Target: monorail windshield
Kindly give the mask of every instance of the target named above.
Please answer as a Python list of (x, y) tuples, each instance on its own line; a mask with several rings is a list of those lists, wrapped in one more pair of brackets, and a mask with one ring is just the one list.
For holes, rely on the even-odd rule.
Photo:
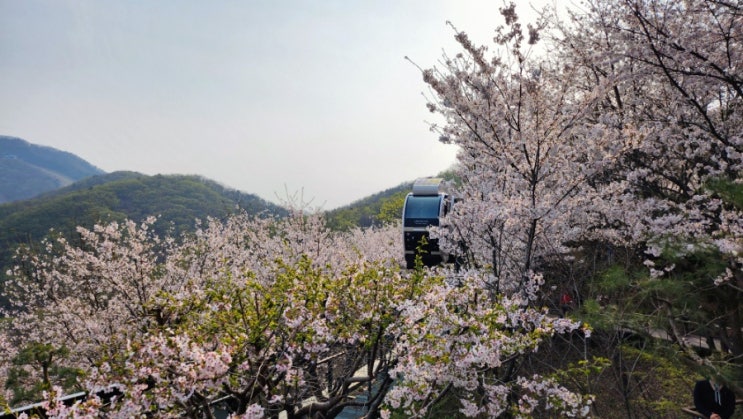
[(433, 196), (409, 196), (405, 205), (404, 226), (438, 225), (439, 214), (442, 196), (437, 195)]

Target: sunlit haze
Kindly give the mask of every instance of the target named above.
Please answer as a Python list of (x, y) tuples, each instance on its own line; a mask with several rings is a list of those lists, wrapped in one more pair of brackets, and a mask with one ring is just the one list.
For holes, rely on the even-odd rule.
[[(437, 119), (426, 110), (423, 94), (427, 90), (416, 67), (405, 56), (423, 68), (434, 66), (444, 51), (458, 52), (448, 20), (479, 43), (489, 43), (495, 27), (501, 24), (499, 1), (429, 0), (393, 1), (226, 1), (0, 0), (0, 133), (73, 153), (108, 172), (126, 170), (150, 174), (196, 174), (278, 203), (286, 192), (300, 192), (317, 207), (335, 208), (417, 177), (436, 174), (454, 164), (456, 148), (439, 143), (426, 124)], [(516, 11), (533, 21), (530, 4), (520, 1)]]

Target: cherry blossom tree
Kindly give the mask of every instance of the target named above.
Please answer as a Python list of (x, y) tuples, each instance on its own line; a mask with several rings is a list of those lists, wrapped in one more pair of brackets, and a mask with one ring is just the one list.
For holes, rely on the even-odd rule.
[(168, 241), (161, 241), (151, 233), (151, 220), (138, 226), (131, 221), (121, 225), (114, 223), (91, 230), (79, 229), (81, 240), (87, 247), (83, 249), (72, 245), (63, 239), (46, 241), (41, 252), (22, 255), (10, 282), (5, 284), (5, 295), (13, 305), (6, 314), (12, 320), (4, 325), (10, 329), (4, 337), (16, 348), (48, 347), (47, 351), (65, 351), (68, 355), (68, 366), (74, 368), (93, 365), (103, 357), (111, 357), (123, 351), (127, 341), (142, 333), (157, 315), (157, 310), (149, 305), (150, 298), (162, 290), (172, 289), (175, 285), (168, 276), (162, 274), (158, 260), (172, 243)]
[[(379, 372), (388, 368), (391, 343), (385, 330), (396, 319), (394, 306), (412, 292), (391, 254), (401, 255), (400, 245), (391, 239), (396, 230), (377, 229), (340, 234), (328, 232), (320, 215), (297, 212), (285, 219), (236, 216), (223, 221), (208, 219), (194, 235), (178, 240), (160, 239), (150, 232), (151, 220), (140, 225), (130, 222), (80, 230), (81, 246), (74, 246), (63, 240), (47, 242), (44, 253), (29, 255), (14, 273), (14, 281), (6, 295), (15, 303), (2, 337), (19, 349), (32, 342), (67, 349), (63, 364), (81, 370), (79, 385), (94, 396), (69, 408), (50, 400), (50, 412), (63, 416), (101, 408), (110, 416), (125, 417), (152, 414), (159, 416), (208, 416), (217, 400), (238, 415), (275, 415), (284, 410), (289, 417), (331, 416), (355, 402), (349, 395), (364, 390), (369, 393), (371, 403), (379, 404), (391, 381)], [(51, 398), (66, 390), (46, 382)], [(28, 371), (42, 381), (39, 370), (28, 366)], [(105, 394), (113, 395), (113, 400), (101, 403)], [(382, 382), (372, 388), (371, 384), (382, 376)]]
[[(740, 35), (743, 11), (739, 2), (693, 0), (677, 2), (620, 0), (609, 2), (589, 1), (584, 3), (584, 13), (573, 15), (571, 27), (563, 27), (557, 42), (561, 44), (562, 58), (581, 70), (583, 85), (613, 84), (601, 103), (601, 117), (613, 121), (622, 135), (616, 139), (627, 149), (608, 177), (612, 194), (607, 196), (612, 205), (605, 209), (606, 227), (601, 232), (605, 238), (626, 245), (644, 246), (648, 256), (646, 262), (653, 277), (674, 279), (676, 266), (694, 265), (694, 260), (706, 254), (726, 263), (713, 274), (706, 273), (706, 282), (690, 292), (701, 293), (713, 286), (732, 298), (717, 299), (725, 308), (716, 309), (707, 320), (732, 333), (729, 347), (737, 359), (743, 354), (741, 291), (743, 287), (743, 207), (734, 195), (740, 190), (743, 149), (741, 102), (743, 79), (739, 65), (743, 51)], [(673, 332), (678, 336), (677, 318), (688, 313), (673, 305), (673, 297), (658, 299)]]
[[(424, 417), (444, 399), (454, 400), (459, 413), (467, 417), (500, 417), (510, 415), (525, 417), (539, 416), (539, 412), (567, 417), (584, 417), (589, 415), (593, 398), (567, 389), (552, 378), (538, 375), (518, 375), (521, 363), (527, 354), (538, 351), (541, 343), (555, 334), (572, 332), (583, 326), (570, 320), (550, 317), (546, 311), (529, 307), (531, 301), (501, 294), (495, 297), (488, 296), (489, 274), (473, 271), (464, 275), (455, 287), (440, 278), (430, 277), (425, 279), (430, 286), (419, 298), (407, 300), (401, 307), (402, 322), (391, 329), (400, 341), (396, 347), (397, 363), (390, 372), (398, 381), (388, 395), (382, 417), (389, 417), (392, 412), (399, 412), (406, 417)], [(580, 332), (590, 337), (590, 331), (586, 327)]]
[(586, 236), (592, 226), (598, 225), (597, 210), (604, 201), (594, 180), (610, 166), (623, 147), (611, 140), (614, 133), (611, 125), (589, 123), (606, 91), (603, 83), (587, 89), (573, 82), (575, 70), (561, 63), (531, 54), (531, 48), (538, 42), (543, 23), (522, 28), (513, 4), (501, 10), (507, 25), (496, 30), (494, 51), (475, 45), (464, 32), (453, 29), (463, 51), (453, 57), (445, 56), (438, 67), (421, 71), (433, 95), (428, 109), (444, 117), (444, 124), (432, 126), (441, 141), (459, 146), (457, 175), (463, 180), (458, 193), (463, 199), (433, 232), (443, 250), (466, 257), (464, 271), (443, 273), (448, 279), (425, 293), (419, 301), (412, 301), (403, 306), (399, 349), (402, 355), (393, 371), (400, 381), (390, 392), (387, 412), (402, 411), (405, 416), (423, 416), (443, 399), (453, 397), (461, 413), (468, 417), (512, 415), (528, 417), (543, 412), (572, 416), (588, 416), (592, 397), (572, 392), (547, 376), (521, 374), (522, 361), (540, 349), (540, 343), (558, 333), (581, 333), (582, 324), (549, 316), (538, 304), (542, 294), (543, 277), (538, 271), (548, 259), (568, 256), (570, 242)]
[(565, 253), (564, 244), (581, 236), (594, 221), (595, 208), (602, 202), (591, 181), (613, 161), (620, 149), (612, 140), (610, 127), (587, 123), (586, 118), (594, 112), (604, 90), (601, 85), (585, 89), (571, 81), (576, 75), (571, 68), (531, 54), (531, 46), (539, 40), (539, 27), (529, 26), (526, 39), (512, 5), (502, 10), (508, 26), (496, 32), (496, 50), (490, 55), (485, 47), (476, 47), (464, 32), (455, 33), (464, 51), (453, 58), (445, 57), (441, 68), (423, 70), (424, 79), (436, 96), (429, 105), (429, 109), (445, 117), (445, 126), (433, 126), (442, 141), (459, 145), (458, 165), (463, 184), (461, 192), (463, 200), (437, 231), (441, 245), (455, 255), (465, 248), (472, 266), (491, 268), (497, 291), (511, 292), (525, 287), (536, 260)]

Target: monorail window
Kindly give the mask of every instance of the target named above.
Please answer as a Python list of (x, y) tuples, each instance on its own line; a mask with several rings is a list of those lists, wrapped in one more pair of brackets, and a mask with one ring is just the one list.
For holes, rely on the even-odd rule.
[[(440, 206), (441, 196), (409, 196), (405, 208), (405, 225), (418, 225), (419, 223), (410, 223), (414, 220), (434, 220), (438, 221)], [(439, 224), (436, 221), (435, 224)]]

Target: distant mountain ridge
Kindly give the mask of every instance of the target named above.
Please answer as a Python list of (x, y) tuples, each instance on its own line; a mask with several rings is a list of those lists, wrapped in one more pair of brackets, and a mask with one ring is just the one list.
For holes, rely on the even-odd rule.
[(77, 181), (92, 176), (106, 173), (74, 154), (49, 147), (32, 144), (22, 139), (15, 137), (0, 135), (0, 203), (12, 202), (31, 198), (43, 193), (67, 186)]
[[(78, 241), (77, 226), (91, 228), (96, 224), (127, 219), (139, 222), (150, 216), (158, 217), (152, 229), (160, 236), (194, 232), (197, 219), (204, 220), (208, 217), (223, 219), (239, 211), (255, 215), (285, 216), (288, 210), (252, 194), (244, 193), (197, 175), (159, 175), (151, 176), (129, 171), (106, 173), (72, 154), (47, 147), (36, 146), (18, 138), (0, 135), (0, 288), (6, 282), (8, 269), (12, 267), (14, 250), (20, 246), (37, 247), (42, 239), (50, 234), (63, 236), (73, 243)], [(399, 222), (403, 201), (413, 183), (409, 181), (325, 214), (329, 228), (340, 230)], [(0, 307), (7, 303), (0, 300)]]
[(78, 226), (90, 229), (96, 224), (128, 219), (139, 222), (150, 216), (156, 216), (157, 220), (153, 226), (156, 233), (162, 236), (169, 234), (178, 235), (196, 229), (196, 219), (204, 220), (209, 217), (222, 219), (241, 210), (254, 215), (264, 214), (281, 216), (286, 214), (286, 209), (253, 195), (228, 188), (208, 179), (194, 175), (159, 175), (151, 176), (127, 171), (107, 173), (71, 153), (32, 144), (17, 137), (0, 136), (0, 287), (4, 282), (7, 269), (11, 266), (13, 253), (19, 244), (34, 247), (53, 230), (55, 235), (60, 235), (74, 242), (77, 236), (76, 230)]
[(279, 206), (268, 202), (254, 195), (227, 188), (211, 180), (195, 175), (159, 175), (151, 176), (133, 172), (115, 172), (87, 178), (60, 189), (48, 192), (34, 198), (0, 205), (0, 244), (10, 244), (40, 239), (53, 229), (64, 234), (72, 234), (77, 226), (92, 228), (94, 224), (129, 219), (139, 222), (150, 216), (160, 217), (156, 226), (165, 234), (167, 229), (177, 232), (193, 230), (196, 219), (205, 219), (209, 217), (221, 218), (241, 210), (254, 214), (284, 215), (287, 211)]
[(156, 216), (157, 220), (153, 226), (155, 232), (162, 237), (170, 233), (175, 236), (196, 230), (196, 219), (205, 220), (209, 217), (222, 219), (241, 210), (254, 215), (264, 214), (282, 216), (288, 213), (285, 209), (251, 194), (246, 194), (220, 185), (216, 182), (194, 175), (160, 175), (150, 176), (132, 172), (116, 172), (87, 178), (66, 187), (51, 191), (34, 198), (0, 205), (0, 287), (5, 280), (5, 272), (11, 267), (14, 250), (20, 245), (37, 246), (41, 239), (49, 235), (51, 230), (75, 243), (77, 239), (76, 227), (80, 226), (90, 229), (97, 224), (128, 219), (139, 222), (150, 216)]

